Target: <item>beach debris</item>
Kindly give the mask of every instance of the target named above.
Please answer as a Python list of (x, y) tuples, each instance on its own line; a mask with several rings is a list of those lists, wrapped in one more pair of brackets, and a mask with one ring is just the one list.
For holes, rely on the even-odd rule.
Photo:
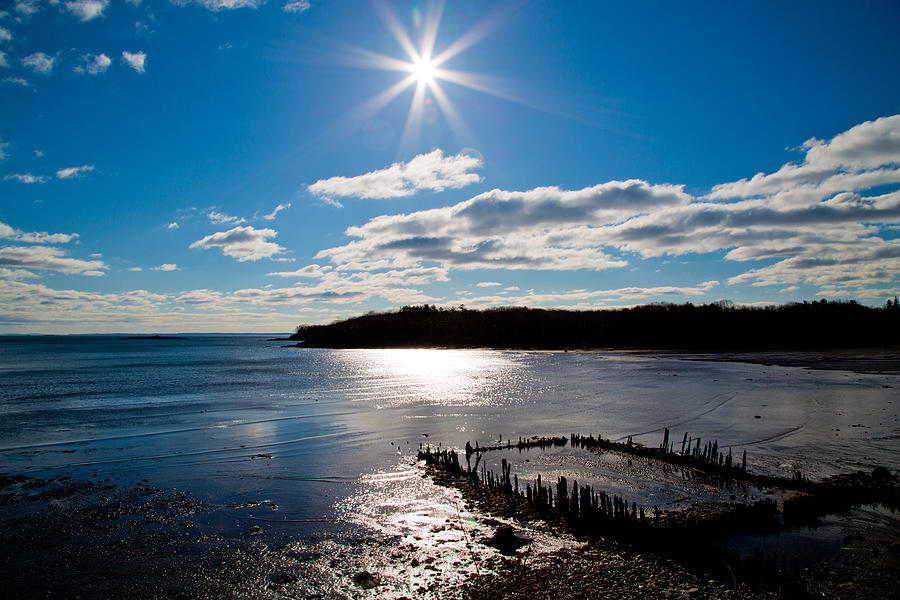
[(270, 500), (250, 500), (243, 503), (237, 504), (232, 505), (232, 508), (250, 508), (260, 506), (265, 506), (269, 508), (274, 511), (278, 509), (278, 505), (274, 503)]
[(490, 538), (486, 538), (483, 543), (487, 545), (495, 548), (505, 555), (514, 555), (517, 549), (531, 542), (531, 539), (516, 535), (513, 527), (507, 524), (501, 524)]
[(257, 458), (272, 459), (274, 455), (267, 453), (259, 453), (254, 457)]
[(355, 574), (353, 577), (354, 584), (363, 589), (371, 589), (381, 585), (380, 577), (377, 575), (364, 570)]

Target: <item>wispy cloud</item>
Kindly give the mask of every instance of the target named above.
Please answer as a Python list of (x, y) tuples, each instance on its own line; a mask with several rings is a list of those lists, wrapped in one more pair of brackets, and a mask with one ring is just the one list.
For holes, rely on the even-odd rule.
[(214, 224), (238, 224), (246, 222), (246, 219), (229, 215), (212, 210), (207, 215), (210, 221)]
[(7, 239), (25, 243), (54, 244), (64, 244), (76, 239), (80, 236), (76, 233), (67, 234), (59, 233), (35, 232), (25, 232), (0, 221), (0, 239)]
[(223, 254), (234, 258), (240, 262), (259, 260), (265, 258), (270, 258), (277, 254), (284, 252), (284, 248), (269, 240), (277, 236), (277, 232), (271, 229), (256, 229), (251, 226), (233, 228), (225, 232), (214, 233), (192, 243), (189, 248), (197, 248), (208, 249), (217, 247), (222, 249)]
[(64, 168), (56, 171), (56, 177), (60, 179), (68, 179), (81, 177), (86, 173), (93, 171), (96, 168), (92, 165), (83, 165), (81, 166)]
[(167, 224), (166, 227), (171, 230), (179, 229), (179, 224), (175, 221), (174, 221)]
[[(711, 280), (692, 286), (656, 286), (648, 287), (632, 286), (612, 289), (590, 290), (576, 290), (561, 292), (539, 292), (533, 291), (515, 296), (507, 294), (494, 296), (467, 297), (463, 300), (467, 306), (474, 307), (509, 306), (553, 307), (566, 305), (575, 308), (589, 309), (601, 306), (613, 306), (630, 305), (646, 301), (653, 298), (663, 298), (672, 301), (706, 297), (712, 290), (721, 284), (717, 281)], [(519, 291), (516, 286), (509, 291)], [(459, 304), (458, 300), (447, 304)]]
[(262, 218), (266, 220), (274, 220), (277, 214), (281, 211), (287, 209), (291, 207), (291, 203), (287, 203), (283, 204), (278, 204), (271, 213), (263, 216)]
[(331, 266), (323, 266), (312, 264), (293, 271), (287, 272), (271, 272), (266, 275), (289, 278), (293, 277), (300, 278), (322, 278), (327, 273), (332, 270)]
[(309, 192), (323, 199), (330, 199), (351, 197), (371, 199), (407, 197), (424, 190), (435, 191), (458, 188), (480, 182), (481, 176), (470, 171), (482, 166), (483, 162), (480, 158), (462, 153), (452, 156), (445, 157), (439, 148), (427, 154), (419, 155), (407, 162), (397, 162), (387, 168), (352, 177), (334, 177), (317, 181), (307, 187)]
[(24, 173), (22, 174), (8, 174), (4, 176), (4, 180), (13, 180), (28, 184), (39, 183), (44, 183), (48, 181), (48, 177), (41, 175), (34, 175), (30, 173)]
[(243, 8), (249, 8), (256, 9), (266, 0), (180, 0), (180, 3), (186, 3), (190, 2), (214, 12), (225, 10), (233, 10)]
[(31, 271), (20, 269), (14, 269), (0, 268), (0, 279), (14, 279), (18, 280), (25, 279), (34, 279), (40, 277)]
[(84, 22), (103, 16), (105, 10), (109, 3), (109, 0), (71, 0), (63, 3), (63, 5), (68, 12), (77, 17)]
[(57, 59), (56, 55), (51, 56), (42, 52), (35, 52), (25, 57), (22, 61), (23, 65), (31, 69), (36, 74), (49, 75), (52, 71), (55, 65)]
[(42, 8), (41, 4), (42, 0), (16, 0), (13, 10), (20, 16), (26, 19), (40, 11)]
[(34, 246), (7, 246), (0, 248), (0, 266), (7, 267), (55, 271), (68, 274), (78, 274), (90, 276), (100, 276), (107, 267), (101, 260), (82, 260), (68, 257), (65, 250), (48, 246), (36, 245)]
[(311, 8), (311, 3), (307, 0), (293, 0), (285, 3), (282, 7), (283, 12), (298, 14), (306, 11)]
[(133, 52), (123, 51), (121, 55), (124, 63), (138, 73), (141, 74), (145, 73), (147, 56), (145, 52), (141, 51), (132, 53)]
[(151, 270), (156, 271), (170, 272), (174, 271), (179, 270), (177, 264), (171, 263), (165, 263), (158, 266), (152, 267)]
[(8, 76), (2, 80), (6, 83), (15, 85), (23, 87), (29, 87), (30, 83), (25, 79), (21, 77), (15, 76)]
[(77, 65), (72, 69), (76, 72), (93, 75), (97, 75), (105, 73), (111, 65), (111, 59), (103, 53), (97, 55), (87, 54), (83, 55), (81, 64)]
[(7, 159), (9, 155), (7, 151), (11, 144), (7, 142), (0, 141), (0, 161)]
[(0, 52), (0, 67), (8, 67), (9, 65), (8, 61), (5, 54), (1, 49)]
[(9, 30), (3, 27), (0, 27), (0, 42), (7, 42), (12, 40), (12, 35)]

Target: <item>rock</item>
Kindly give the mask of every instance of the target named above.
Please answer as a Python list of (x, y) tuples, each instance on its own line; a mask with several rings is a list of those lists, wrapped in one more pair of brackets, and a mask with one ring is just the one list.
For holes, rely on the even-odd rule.
[(367, 571), (361, 571), (353, 576), (353, 582), (359, 587), (366, 589), (371, 589), (381, 585), (380, 578), (375, 574), (370, 573)]
[(284, 572), (275, 572), (270, 575), (270, 580), (274, 583), (280, 585), (284, 585), (295, 582), (298, 578), (290, 573)]
[(882, 466), (879, 466), (874, 469), (871, 474), (872, 478), (875, 482), (882, 483), (886, 483), (892, 481), (894, 477), (890, 470)]
[(247, 535), (255, 535), (263, 533), (263, 531), (261, 527), (257, 525), (254, 525), (245, 531), (246, 536)]
[(511, 526), (503, 524), (498, 527), (493, 536), (485, 541), (485, 544), (495, 548), (505, 555), (513, 555), (518, 548), (529, 543), (530, 539), (517, 536)]

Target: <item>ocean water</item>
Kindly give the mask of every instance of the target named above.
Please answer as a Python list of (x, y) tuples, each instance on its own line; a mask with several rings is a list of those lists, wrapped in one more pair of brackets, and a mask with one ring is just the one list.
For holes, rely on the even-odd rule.
[[(750, 469), (787, 476), (798, 470), (813, 478), (882, 466), (900, 469), (900, 376), (692, 360), (619, 352), (543, 352), (471, 350), (336, 350), (288, 348), (259, 336), (195, 336), (172, 340), (130, 340), (107, 336), (0, 337), (0, 473), (18, 473), (45, 478), (67, 476), (127, 486), (138, 483), (185, 491), (221, 509), (208, 526), (238, 532), (250, 522), (244, 503), (259, 502), (252, 515), (273, 534), (302, 540), (349, 529), (418, 538), (416, 530), (444, 536), (437, 524), (461, 515), (457, 499), (423, 480), (412, 459), (420, 444), (463, 447), (468, 440), (483, 445), (521, 436), (587, 434), (657, 445), (666, 426), (677, 443), (685, 431), (740, 455), (746, 449)], [(639, 464), (618, 465), (596, 458), (592, 465), (564, 452), (517, 456), (513, 470), (525, 480), (539, 473), (593, 474), (611, 490), (650, 505), (677, 501), (685, 492), (681, 483), (662, 481)], [(437, 510), (435, 497), (443, 494), (444, 506)]]

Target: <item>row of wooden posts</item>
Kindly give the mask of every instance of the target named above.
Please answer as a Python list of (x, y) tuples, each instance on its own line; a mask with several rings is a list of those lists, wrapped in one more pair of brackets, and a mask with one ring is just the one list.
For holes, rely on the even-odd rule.
[[(790, 479), (748, 473), (746, 451), (737, 465), (729, 448), (727, 455), (719, 449), (717, 441), (702, 442), (685, 434), (678, 446), (671, 438), (667, 428), (659, 447), (647, 447), (633, 442), (630, 436), (623, 443), (597, 437), (572, 434), (568, 437), (532, 437), (490, 446), (465, 444), (466, 468), (461, 467), (459, 454), (454, 450), (420, 446), (419, 458), (429, 466), (476, 483), (490, 494), (497, 494), (531, 508), (545, 519), (564, 523), (577, 533), (588, 536), (620, 539), (635, 546), (666, 552), (679, 547), (679, 558), (701, 562), (716, 556), (729, 572), (748, 580), (775, 583), (784, 589), (799, 585), (800, 568), (798, 558), (792, 560), (789, 569), (787, 556), (782, 555), (780, 569), (777, 555), (767, 555), (756, 549), (752, 557), (743, 558), (725, 546), (729, 537), (743, 533), (777, 531), (786, 525), (816, 522), (818, 516), (857, 505), (877, 502), (894, 509), (900, 507), (900, 490), (892, 473), (880, 467), (871, 474), (859, 473), (814, 483), (796, 472)], [(764, 486), (805, 491), (784, 501), (781, 513), (773, 499), (763, 499), (752, 504), (732, 503), (702, 517), (692, 517), (678, 511), (660, 512), (656, 506), (651, 513), (622, 497), (559, 477), (555, 484), (545, 483), (540, 475), (522, 487), (509, 462), (502, 458), (500, 475), (479, 464), (483, 453), (493, 450), (561, 447), (567, 445), (597, 451), (610, 450), (649, 458), (732, 479), (742, 480)], [(470, 461), (476, 456), (474, 468)]]
[(547, 521), (562, 522), (577, 534), (623, 541), (635, 547), (667, 553), (678, 547), (681, 559), (696, 562), (705, 568), (713, 557), (731, 573), (746, 580), (776, 584), (783, 588), (796, 586), (800, 574), (797, 559), (792, 562), (792, 570), (787, 569), (783, 558), (780, 570), (776, 557), (754, 553), (753, 557), (742, 557), (735, 552), (726, 550), (724, 544), (730, 536), (752, 531), (760, 532), (775, 531), (779, 528), (777, 505), (772, 499), (765, 499), (749, 505), (735, 504), (703, 519), (678, 518), (679, 512), (662, 513), (655, 507), (651, 513), (622, 497), (573, 482), (571, 486), (563, 475), (553, 484), (547, 484), (539, 474), (534, 481), (521, 486), (517, 475), (511, 472), (511, 462), (501, 459), (501, 472), (497, 474), (483, 465), (480, 469), (462, 468), (458, 452), (452, 449), (433, 449), (428, 446), (420, 448), (418, 457), (429, 466), (463, 479), (475, 482), (488, 494), (524, 503)]

